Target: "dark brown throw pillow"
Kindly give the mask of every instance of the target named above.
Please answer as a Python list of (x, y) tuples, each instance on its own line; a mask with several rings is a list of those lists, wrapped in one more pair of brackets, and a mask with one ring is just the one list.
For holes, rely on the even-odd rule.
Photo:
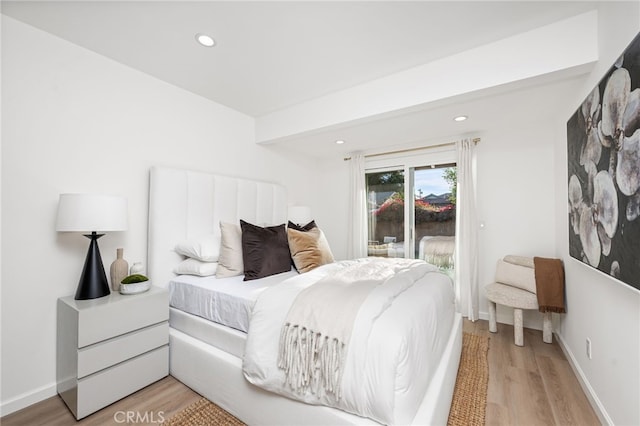
[(309, 231), (312, 229), (318, 227), (313, 219), (312, 221), (303, 226), (300, 226), (290, 221), (288, 221), (288, 225), (286, 226), (290, 229), (293, 229), (298, 231), (305, 232)]
[(262, 227), (240, 220), (240, 224), (242, 232), (242, 243), (244, 270), (244, 281), (262, 278), (291, 270), (291, 260), (286, 229), (284, 224), (267, 227)]

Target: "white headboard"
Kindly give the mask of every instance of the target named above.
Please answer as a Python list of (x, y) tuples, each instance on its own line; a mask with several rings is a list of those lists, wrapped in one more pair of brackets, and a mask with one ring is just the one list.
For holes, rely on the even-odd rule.
[(276, 224), (285, 223), (287, 219), (287, 197), (285, 188), (276, 184), (192, 171), (157, 167), (153, 167), (150, 172), (148, 246), (148, 276), (154, 285), (165, 287), (174, 276), (173, 269), (183, 258), (174, 251), (176, 243), (213, 233), (220, 235), (219, 221), (235, 223), (242, 219), (255, 224)]

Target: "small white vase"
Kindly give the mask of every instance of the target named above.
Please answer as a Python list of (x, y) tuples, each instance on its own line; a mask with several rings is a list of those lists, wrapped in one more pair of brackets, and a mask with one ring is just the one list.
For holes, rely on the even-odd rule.
[(129, 274), (131, 275), (136, 274), (144, 274), (144, 268), (141, 262), (134, 262), (130, 268)]

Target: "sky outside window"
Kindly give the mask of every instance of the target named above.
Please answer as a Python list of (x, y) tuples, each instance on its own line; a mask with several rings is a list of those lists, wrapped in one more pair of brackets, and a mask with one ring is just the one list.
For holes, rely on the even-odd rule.
[(423, 169), (415, 170), (415, 193), (416, 197), (423, 197), (430, 194), (439, 195), (451, 192), (451, 189), (448, 182), (442, 177), (446, 168), (427, 168)]

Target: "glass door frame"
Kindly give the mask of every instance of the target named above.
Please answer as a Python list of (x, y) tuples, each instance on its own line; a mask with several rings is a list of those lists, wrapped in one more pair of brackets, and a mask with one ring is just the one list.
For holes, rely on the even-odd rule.
[[(417, 168), (436, 166), (443, 164), (456, 163), (456, 155), (455, 146), (453, 145), (441, 146), (408, 152), (402, 152), (373, 156), (365, 159), (365, 174), (402, 170), (405, 178), (404, 181), (405, 206), (404, 211), (404, 252), (405, 258), (415, 258), (415, 208), (413, 208), (415, 188), (414, 187), (414, 170)], [(411, 203), (408, 202), (408, 197), (411, 197)], [(407, 207), (411, 205), (412, 208)]]

